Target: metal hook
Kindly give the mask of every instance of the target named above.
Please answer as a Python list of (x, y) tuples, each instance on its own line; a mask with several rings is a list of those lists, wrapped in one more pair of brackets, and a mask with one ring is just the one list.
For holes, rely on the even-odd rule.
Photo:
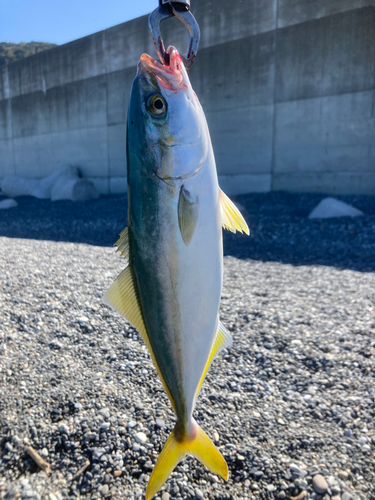
[(181, 0), (175, 1), (163, 0), (159, 0), (159, 7), (150, 14), (148, 23), (156, 50), (161, 61), (165, 65), (169, 65), (169, 54), (166, 52), (160, 31), (160, 23), (166, 19), (175, 16), (188, 28), (190, 35), (190, 41), (187, 55), (185, 56), (181, 55), (181, 59), (188, 70), (192, 65), (197, 53), (200, 39), (200, 30), (197, 22), (190, 10), (190, 0)]

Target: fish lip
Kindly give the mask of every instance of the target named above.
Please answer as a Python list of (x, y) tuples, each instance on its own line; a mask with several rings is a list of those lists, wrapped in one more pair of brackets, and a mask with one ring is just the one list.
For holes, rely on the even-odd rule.
[(169, 90), (176, 90), (183, 84), (184, 80), (183, 71), (182, 72), (183, 63), (177, 49), (169, 46), (168, 51), (170, 55), (170, 65), (166, 66), (155, 60), (149, 55), (145, 53), (141, 55), (137, 70), (140, 73), (144, 72), (153, 74), (157, 78), (159, 83), (165, 88)]

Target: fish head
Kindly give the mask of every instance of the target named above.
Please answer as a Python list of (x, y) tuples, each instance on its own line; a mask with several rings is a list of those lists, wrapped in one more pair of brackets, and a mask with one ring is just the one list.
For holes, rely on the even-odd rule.
[(147, 174), (155, 175), (165, 182), (189, 178), (196, 174), (206, 163), (210, 145), (209, 135), (204, 113), (197, 97), (193, 90), (185, 68), (177, 49), (171, 46), (168, 50), (169, 58), (169, 66), (162, 65), (147, 54), (142, 55), (139, 62), (136, 77), (133, 83), (128, 116), (128, 146), (129, 154), (134, 155), (142, 161), (142, 167), (146, 169)]

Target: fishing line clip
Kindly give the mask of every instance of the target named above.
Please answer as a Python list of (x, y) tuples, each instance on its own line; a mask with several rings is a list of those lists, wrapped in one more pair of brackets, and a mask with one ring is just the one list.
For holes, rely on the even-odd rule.
[(177, 0), (173, 1), (167, 0), (159, 0), (159, 7), (157, 8), (150, 14), (148, 22), (156, 50), (161, 61), (165, 65), (169, 65), (169, 54), (165, 49), (160, 30), (160, 23), (166, 19), (175, 16), (188, 28), (190, 35), (190, 41), (186, 57), (180, 53), (183, 63), (188, 70), (192, 65), (197, 54), (200, 38), (200, 30), (197, 22), (190, 10), (190, 0)]

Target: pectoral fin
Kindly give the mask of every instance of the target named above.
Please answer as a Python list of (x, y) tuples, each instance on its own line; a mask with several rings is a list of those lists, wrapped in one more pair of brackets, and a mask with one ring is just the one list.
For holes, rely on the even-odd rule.
[(185, 244), (187, 247), (189, 245), (193, 236), (196, 226), (198, 218), (199, 206), (199, 202), (198, 198), (193, 196), (187, 189), (182, 186), (180, 192), (178, 206), (178, 214), (179, 226), (182, 237)]
[(221, 217), (222, 224), (223, 228), (227, 229), (234, 233), (238, 231), (242, 233), (250, 234), (248, 226), (242, 215), (235, 205), (224, 192), (220, 188), (219, 193), (219, 197)]
[(161, 381), (174, 409), (175, 405), (173, 399), (163, 377), (155, 357), (149, 338), (143, 315), (135, 276), (132, 268), (129, 264), (114, 281), (103, 298), (104, 303), (114, 308), (130, 322), (139, 332), (146, 344), (152, 358)]
[(121, 256), (122, 256), (127, 260), (129, 260), (129, 240), (128, 229), (127, 227), (120, 233), (120, 237), (113, 246), (118, 246), (117, 251), (121, 252)]
[(219, 321), (217, 331), (214, 342), (212, 347), (203, 372), (196, 391), (195, 398), (197, 398), (199, 394), (201, 387), (207, 372), (210, 365), (216, 356), (223, 350), (230, 347), (233, 343), (233, 340), (230, 334), (226, 329), (223, 324)]

